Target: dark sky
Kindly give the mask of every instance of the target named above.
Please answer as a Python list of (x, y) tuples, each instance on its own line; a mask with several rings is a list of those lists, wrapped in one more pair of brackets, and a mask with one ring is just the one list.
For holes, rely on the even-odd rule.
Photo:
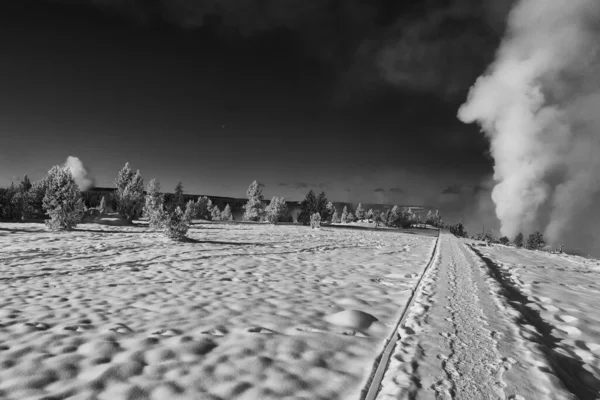
[(308, 188), (324, 189), (331, 200), (447, 205), (477, 192), (481, 181), (493, 171), (485, 140), (475, 126), (465, 126), (456, 119), (457, 108), (465, 99), (470, 86), (494, 56), (510, 1), (483, 0), (393, 1), (323, 0), (316, 3), (298, 0), (172, 0), (37, 1), (21, 0), (0, 5), (0, 102), (0, 187), (26, 174), (37, 180), (52, 166), (63, 163), (67, 156), (79, 157), (100, 186), (109, 186), (126, 160), (147, 179), (156, 177), (168, 191), (181, 179), (187, 192), (242, 197), (252, 179), (263, 183), (265, 196), (282, 195), (292, 200), (303, 198)]

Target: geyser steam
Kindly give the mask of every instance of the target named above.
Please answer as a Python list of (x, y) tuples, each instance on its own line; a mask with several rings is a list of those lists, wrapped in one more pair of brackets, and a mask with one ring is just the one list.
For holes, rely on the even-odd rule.
[(80, 190), (84, 191), (88, 189), (93, 186), (94, 182), (93, 178), (89, 177), (87, 171), (80, 159), (76, 157), (68, 156), (64, 166), (69, 168)]
[(521, 231), (526, 232), (545, 228), (545, 234), (551, 243), (557, 243), (565, 238), (576, 216), (590, 206), (600, 186), (600, 0), (521, 0), (509, 14), (506, 34), (496, 55), (496, 59), (485, 74), (479, 78), (471, 89), (467, 101), (459, 109), (458, 118), (465, 123), (478, 122), (491, 144), (491, 154), (495, 160), (494, 175), (495, 185), (492, 196), (501, 225), (501, 233), (511, 238)]

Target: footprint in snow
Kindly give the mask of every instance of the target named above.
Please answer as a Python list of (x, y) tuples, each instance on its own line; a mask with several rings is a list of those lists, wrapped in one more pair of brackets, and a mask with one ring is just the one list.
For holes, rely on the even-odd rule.
[(175, 329), (160, 329), (160, 330), (153, 332), (152, 331), (152, 335), (156, 335), (170, 337), (179, 335), (183, 332), (182, 331)]
[(121, 323), (117, 323), (116, 325), (108, 329), (111, 331), (122, 334), (129, 334), (134, 333), (134, 331), (126, 325)]
[(64, 329), (65, 330), (76, 332), (84, 332), (93, 328), (93, 326), (91, 325), (68, 325), (70, 326), (65, 326)]
[(247, 327), (246, 332), (253, 333), (272, 334), (276, 333), (276, 332), (267, 328), (262, 327), (258, 326), (254, 326), (249, 328), (248, 329)]
[(227, 329), (224, 327), (216, 327), (216, 328), (209, 330), (200, 332), (203, 334), (214, 336), (224, 336), (229, 333)]
[(47, 324), (42, 322), (26, 322), (25, 325), (28, 326), (33, 327), (38, 330), (43, 331), (47, 330), (51, 327)]

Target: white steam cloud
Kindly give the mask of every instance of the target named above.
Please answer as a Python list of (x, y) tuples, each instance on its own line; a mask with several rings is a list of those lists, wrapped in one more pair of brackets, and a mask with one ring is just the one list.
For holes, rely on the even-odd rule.
[(551, 243), (560, 243), (572, 229), (576, 217), (590, 208), (600, 187), (600, 0), (520, 0), (508, 15), (507, 32), (496, 55), (496, 59), (485, 74), (479, 78), (471, 89), (467, 101), (459, 109), (458, 118), (465, 123), (478, 122), (491, 143), (491, 154), (495, 160), (494, 177), (496, 184), (492, 192), (497, 216), (501, 223), (501, 233), (512, 238), (519, 232), (530, 232), (535, 229), (545, 229), (544, 233)]
[(64, 166), (69, 168), (80, 190), (84, 191), (88, 189), (94, 185), (94, 180), (92, 177), (88, 176), (88, 172), (81, 161), (78, 157), (68, 156)]

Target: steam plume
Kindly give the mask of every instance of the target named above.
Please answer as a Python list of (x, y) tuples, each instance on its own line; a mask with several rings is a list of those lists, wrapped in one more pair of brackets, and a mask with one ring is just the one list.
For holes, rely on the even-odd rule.
[(589, 208), (600, 186), (600, 2), (596, 0), (520, 0), (509, 14), (506, 34), (487, 73), (479, 78), (471, 89), (467, 101), (459, 109), (458, 118), (465, 123), (478, 122), (491, 143), (491, 154), (495, 160), (494, 175), (495, 185), (492, 196), (501, 225), (501, 233), (512, 238), (519, 232), (545, 228), (545, 234), (551, 243), (558, 243), (572, 229), (575, 216)]
[(94, 180), (92, 177), (88, 176), (88, 172), (81, 161), (78, 157), (68, 156), (64, 165), (64, 166), (69, 168), (77, 184), (82, 191), (86, 190), (93, 186)]

